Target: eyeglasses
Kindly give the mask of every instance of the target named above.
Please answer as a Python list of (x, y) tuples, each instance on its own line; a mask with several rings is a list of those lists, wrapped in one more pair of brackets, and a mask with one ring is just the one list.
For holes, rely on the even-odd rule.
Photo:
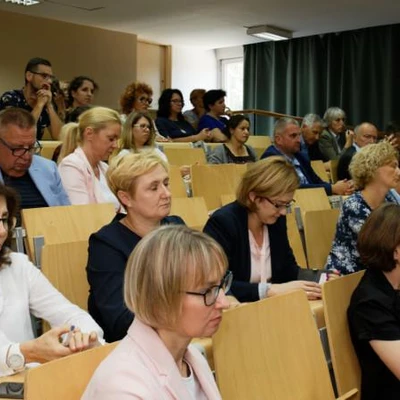
[(183, 100), (174, 99), (170, 101), (172, 102), (171, 103), (177, 104), (181, 104), (183, 107), (185, 104)]
[(224, 277), (219, 285), (212, 286), (204, 291), (203, 293), (186, 291), (185, 293), (191, 295), (203, 296), (205, 306), (212, 306), (217, 300), (219, 293), (222, 288), (225, 294), (228, 292), (231, 286), (233, 278), (233, 275), (231, 271), (227, 271), (226, 275)]
[(42, 147), (38, 141), (36, 141), (34, 145), (29, 147), (12, 147), (6, 142), (1, 138), (0, 137), (0, 142), (11, 151), (12, 155), (16, 157), (23, 157), (26, 153), (33, 154), (40, 154)]
[(0, 222), (1, 222), (5, 230), (8, 230), (8, 217), (2, 217), (1, 219), (0, 217)]
[(151, 128), (151, 126), (147, 124), (134, 124), (133, 127), (139, 128), (143, 130), (147, 129), (150, 130)]
[(38, 75), (42, 77), (43, 79), (48, 80), (49, 80), (53, 81), (56, 77), (53, 75), (41, 72), (32, 71), (28, 71), (36, 75)]
[(294, 203), (295, 203), (295, 199), (292, 199), (290, 202), (282, 204), (283, 203), (278, 203), (271, 200), (267, 197), (261, 197), (264, 198), (266, 200), (277, 209), (280, 210), (284, 209), (289, 210), (290, 210)]
[(152, 105), (151, 104), (153, 100), (153, 99), (146, 97), (141, 97), (137, 99), (139, 100), (138, 101), (142, 103), (147, 103), (148, 105)]

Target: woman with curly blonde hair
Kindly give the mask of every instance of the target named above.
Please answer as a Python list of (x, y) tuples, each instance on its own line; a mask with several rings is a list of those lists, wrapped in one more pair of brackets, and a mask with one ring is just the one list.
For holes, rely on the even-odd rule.
[(371, 144), (364, 147), (353, 157), (349, 169), (351, 175), (357, 191), (344, 202), (339, 218), (334, 239), (330, 253), (327, 260), (326, 268), (338, 270), (342, 274), (348, 274), (364, 269), (356, 246), (358, 235), (365, 221), (372, 211), (386, 201), (396, 202), (389, 190), (396, 188), (400, 181), (400, 170), (398, 164), (398, 152), (389, 142), (382, 142), (377, 144)]

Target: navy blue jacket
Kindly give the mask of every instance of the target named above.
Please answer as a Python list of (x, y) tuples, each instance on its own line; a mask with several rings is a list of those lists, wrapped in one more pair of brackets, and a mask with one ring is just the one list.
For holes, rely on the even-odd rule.
[[(300, 185), (300, 188), (316, 188), (323, 187), (328, 195), (332, 195), (332, 188), (330, 183), (324, 181), (316, 174), (312, 168), (311, 164), (300, 151), (293, 156), (298, 160), (301, 170), (309, 183)], [(265, 151), (262, 155), (260, 159), (266, 158), (270, 156), (284, 156), (274, 145), (270, 145)]]
[[(229, 268), (233, 274), (232, 293), (240, 302), (249, 302), (259, 300), (258, 288), (258, 283), (250, 283), (251, 269), (251, 259), (248, 228), (248, 210), (237, 202), (233, 202), (221, 208), (213, 213), (204, 228), (204, 232), (214, 238), (223, 248), (227, 256), (229, 263)], [(268, 229), (270, 245), (271, 259), (272, 283), (284, 283), (297, 279), (299, 269), (288, 240), (286, 222), (286, 217), (281, 216), (274, 224), (268, 225)]]
[[(142, 238), (119, 222), (126, 214), (118, 214), (112, 222), (90, 236), (88, 254), (87, 276), (90, 287), (90, 292), (88, 302), (88, 309), (90, 314), (102, 328), (104, 332), (104, 339), (108, 342), (120, 340), (126, 335), (134, 317), (133, 313), (126, 307), (123, 297), (123, 286), (126, 263), (131, 253)], [(184, 224), (183, 220), (176, 216), (170, 216), (162, 219), (161, 224)]]

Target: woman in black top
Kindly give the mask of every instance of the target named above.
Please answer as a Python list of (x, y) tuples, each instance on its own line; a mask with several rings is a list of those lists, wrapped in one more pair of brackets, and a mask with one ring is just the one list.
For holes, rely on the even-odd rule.
[(169, 216), (171, 205), (171, 194), (169, 190), (169, 181), (167, 164), (152, 151), (144, 151), (139, 153), (129, 154), (123, 157), (117, 157), (112, 161), (107, 173), (107, 179), (109, 186), (128, 214), (118, 214), (111, 223), (103, 227), (96, 233), (92, 234), (89, 240), (87, 274), (90, 290), (88, 305), (89, 312), (96, 321), (104, 330), (104, 337), (107, 342), (119, 340), (125, 336), (134, 316), (124, 304), (123, 295), (123, 283), (126, 263), (130, 254), (141, 239), (148, 233), (161, 225), (168, 224), (184, 224), (183, 220), (176, 216)]
[(211, 135), (207, 129), (203, 129), (198, 134), (189, 122), (187, 122), (182, 113), (182, 109), (184, 105), (183, 96), (180, 90), (176, 89), (165, 89), (162, 93), (159, 99), (159, 108), (157, 112), (157, 118), (155, 121), (158, 131), (165, 137), (169, 138), (173, 141), (178, 142), (186, 142), (207, 141), (211, 139)]
[(358, 286), (353, 293), (348, 311), (349, 326), (353, 344), (359, 360), (362, 372), (361, 393), (361, 400), (398, 400), (400, 396), (400, 254), (400, 206), (393, 204), (387, 203), (374, 210), (364, 224), (358, 236), (358, 248), (362, 262), (367, 268)]

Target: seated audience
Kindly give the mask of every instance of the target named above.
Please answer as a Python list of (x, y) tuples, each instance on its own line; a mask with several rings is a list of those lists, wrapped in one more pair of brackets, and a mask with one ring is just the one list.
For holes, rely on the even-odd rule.
[[(126, 119), (131, 112), (147, 112), (149, 108), (152, 103), (153, 90), (148, 84), (140, 82), (133, 82), (126, 87), (125, 90), (120, 99), (120, 103), (122, 112), (121, 117), (122, 122), (125, 122)], [(156, 141), (161, 142), (170, 141), (162, 135), (160, 135), (155, 124), (153, 120), (152, 121), (156, 135)]]
[(358, 248), (362, 264), (367, 268), (352, 296), (348, 312), (349, 327), (353, 343), (361, 368), (361, 400), (398, 400), (400, 392), (400, 360), (399, 356), (400, 336), (400, 311), (399, 306), (400, 268), (400, 206), (392, 204), (384, 204), (374, 211), (367, 219), (359, 234), (358, 241)]
[(93, 100), (94, 94), (98, 89), (98, 85), (92, 78), (85, 76), (78, 76), (73, 79), (70, 83), (68, 87), (68, 93), (67, 106), (71, 109), (92, 104)]
[(295, 119), (289, 118), (281, 118), (276, 123), (274, 127), (274, 144), (267, 148), (261, 157), (261, 159), (272, 156), (280, 155), (286, 157), (284, 158), (294, 166), (300, 180), (300, 188), (316, 188), (320, 187), (324, 188), (327, 194), (347, 195), (353, 193), (353, 186), (351, 181), (339, 181), (334, 184), (322, 181), (314, 171), (308, 159), (300, 152), (301, 140), (301, 131), (298, 123)]
[(228, 139), (224, 133), (227, 122), (227, 118), (223, 117), (226, 108), (225, 101), (226, 92), (223, 90), (209, 90), (203, 97), (203, 102), (206, 113), (201, 117), (198, 126), (198, 130), (209, 129), (213, 142), (224, 142)]
[(250, 165), (239, 185), (237, 192), (237, 200), (221, 208), (213, 213), (206, 224), (204, 231), (216, 240), (223, 248), (228, 258), (229, 269), (233, 274), (232, 293), (240, 302), (250, 302), (265, 298), (296, 289), (304, 289), (309, 299), (321, 298), (321, 291), (319, 286), (316, 282), (297, 281), (299, 269), (288, 240), (286, 222), (286, 214), (293, 201), (294, 192), (298, 187), (299, 179), (293, 166), (282, 157), (271, 157)]
[(21, 201), (21, 209), (69, 205), (70, 202), (64, 189), (55, 163), (37, 155), (40, 153), (41, 147), (36, 138), (36, 122), (32, 114), (23, 109), (17, 108), (9, 108), (0, 112), (0, 181), (14, 188), (19, 194)]
[(142, 150), (147, 149), (152, 149), (161, 158), (166, 162), (168, 162), (166, 155), (155, 146), (155, 132), (153, 122), (149, 114), (142, 112), (132, 112), (125, 121), (122, 129), (120, 142), (118, 150), (118, 156), (123, 156), (130, 153), (137, 153)]
[(347, 274), (356, 272), (363, 268), (356, 246), (358, 234), (366, 219), (372, 211), (386, 201), (396, 202), (390, 193), (390, 189), (395, 188), (400, 182), (400, 171), (398, 165), (398, 153), (392, 145), (386, 142), (375, 144), (369, 144), (355, 154), (350, 164), (349, 170), (358, 191), (345, 200), (338, 220), (335, 237), (326, 264), (326, 269), (335, 269), (342, 274)]
[(165, 137), (177, 142), (194, 142), (204, 140), (210, 141), (212, 137), (210, 132), (206, 129), (201, 130), (198, 134), (190, 123), (186, 121), (182, 113), (182, 109), (184, 105), (182, 93), (177, 89), (165, 89), (162, 93), (159, 99), (159, 108), (157, 112), (157, 117), (155, 122), (159, 132)]
[(250, 122), (248, 118), (243, 115), (234, 115), (228, 122), (224, 132), (229, 141), (217, 147), (213, 150), (208, 158), (208, 162), (212, 164), (216, 164), (233, 163), (240, 164), (252, 162), (255, 162), (257, 158), (255, 152), (251, 146), (245, 144), (249, 137)]
[(146, 236), (138, 245), (129, 258), (125, 274), (124, 295), (126, 305), (136, 316), (125, 337), (96, 370), (82, 398), (84, 400), (139, 399), (171, 399), (216, 400), (221, 398), (212, 373), (206, 360), (190, 342), (195, 337), (211, 337), (217, 330), (222, 318), (222, 312), (230, 306), (225, 294), (231, 285), (231, 273), (226, 273), (227, 261), (222, 249), (215, 241), (201, 233), (182, 226), (169, 226), (160, 228)]
[(371, 123), (365, 122), (355, 127), (354, 133), (354, 138), (352, 146), (345, 150), (340, 157), (338, 162), (337, 173), (338, 179), (351, 179), (349, 171), (349, 166), (352, 159), (355, 153), (368, 144), (375, 143), (377, 142), (378, 134), (377, 128)]
[(0, 100), (0, 110), (11, 107), (15, 107), (24, 109), (31, 113), (35, 120), (36, 128), (36, 134), (38, 141), (43, 137), (45, 127), (49, 129), (51, 135), (54, 140), (58, 139), (62, 123), (53, 105), (52, 98), (51, 84), (55, 78), (52, 71), (51, 63), (47, 60), (40, 58), (32, 58), (27, 64), (25, 70), (25, 84), (23, 88), (9, 91), (2, 94)]
[(63, 184), (72, 204), (113, 203), (117, 212), (120, 207), (118, 200), (108, 187), (105, 176), (108, 166), (105, 162), (111, 154), (117, 147), (121, 129), (121, 123), (117, 111), (102, 107), (93, 107), (80, 115), (78, 122), (67, 124), (64, 128), (62, 149), (60, 155), (59, 171)]
[[(25, 254), (12, 252), (9, 247), (12, 239), (12, 232), (17, 209), (17, 196), (14, 190), (0, 183), (0, 278), (1, 286), (0, 351), (0, 376), (10, 375), (22, 371), (27, 364), (37, 362), (42, 363), (72, 354), (100, 344), (97, 340), (102, 340), (103, 333), (101, 329), (87, 313), (67, 300), (62, 294), (57, 291), (40, 271), (30, 262)], [(52, 329), (35, 339), (31, 321), (31, 313), (38, 318), (42, 318), (50, 323)], [(62, 344), (63, 336), (69, 332), (70, 339), (68, 343)]]
[(310, 113), (304, 116), (301, 125), (301, 153), (310, 161), (319, 160), (323, 160), (323, 156), (319, 149), (319, 139), (324, 127), (323, 122), (319, 115)]
[(207, 90), (201, 89), (193, 89), (190, 94), (190, 101), (194, 108), (183, 113), (185, 119), (192, 125), (195, 130), (197, 130), (200, 118), (204, 115), (205, 111), (203, 103), (203, 97)]
[(345, 125), (346, 115), (344, 111), (337, 107), (329, 107), (326, 111), (323, 117), (327, 128), (321, 134), (319, 141), (319, 148), (323, 156), (323, 161), (326, 161), (338, 159), (342, 153), (352, 145), (353, 141), (354, 132), (347, 130)]
[(134, 316), (124, 303), (122, 290), (124, 273), (127, 260), (131, 252), (142, 238), (160, 225), (175, 223), (180, 224), (184, 223), (180, 217), (168, 216), (171, 208), (171, 194), (168, 187), (169, 181), (167, 164), (153, 152), (144, 152), (129, 154), (121, 158), (114, 158), (107, 173), (107, 179), (110, 187), (125, 209), (127, 214), (118, 214), (113, 221), (91, 236), (89, 240), (87, 275), (90, 288), (88, 307), (90, 313), (104, 330), (106, 340), (110, 342), (122, 339), (126, 334)]

